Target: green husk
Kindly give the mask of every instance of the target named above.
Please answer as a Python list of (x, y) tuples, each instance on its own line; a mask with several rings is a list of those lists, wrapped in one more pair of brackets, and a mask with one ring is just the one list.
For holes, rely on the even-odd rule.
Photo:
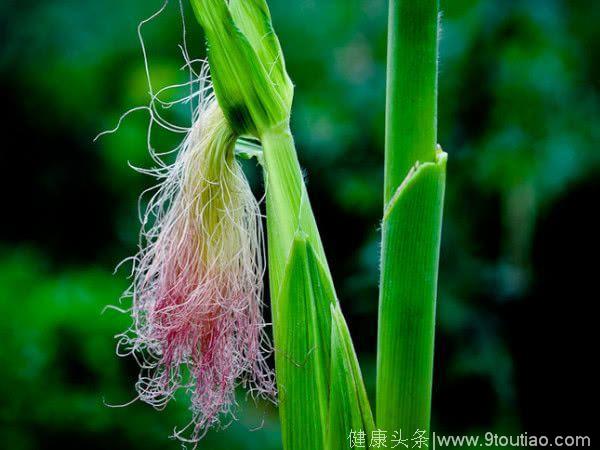
[(418, 430), (429, 431), (430, 419), (437, 281), (445, 178), (446, 154), (436, 149), (438, 1), (390, 0), (390, 8), (388, 42), (388, 77), (387, 88), (384, 211), (382, 226), (382, 242), (377, 364), (376, 421), (378, 427), (385, 430), (400, 430), (411, 435)]
[[(259, 137), (262, 131), (282, 123), (286, 123), (289, 118), (292, 99), (293, 86), (287, 75), (277, 38), (270, 28), (270, 18), (266, 4), (263, 0), (232, 1), (227, 3), (223, 0), (191, 0), (195, 15), (205, 31), (209, 49), (208, 54), (213, 85), (220, 106), (224, 112), (231, 126), (238, 134)], [(261, 33), (268, 38), (260, 40)], [(272, 61), (270, 56), (277, 55)]]
[(277, 89), (280, 96), (284, 99), (285, 103), (291, 106), (293, 95), (293, 84), (287, 73), (280, 43), (273, 29), (269, 10), (264, 0), (229, 0), (229, 8), (235, 23), (246, 37), (252, 46), (262, 64), (267, 70), (269, 78)]

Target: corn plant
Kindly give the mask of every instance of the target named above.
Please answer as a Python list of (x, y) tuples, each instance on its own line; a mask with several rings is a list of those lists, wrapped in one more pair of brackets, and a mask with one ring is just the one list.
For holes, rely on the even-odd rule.
[[(382, 263), (378, 351), (377, 426), (374, 420), (353, 343), (340, 306), (303, 177), (289, 125), (294, 90), (265, 0), (190, 0), (196, 17), (204, 31), (208, 48), (208, 65), (201, 70), (194, 119), (173, 165), (161, 165), (155, 174), (162, 180), (157, 193), (152, 199), (142, 222), (150, 227), (144, 228), (131, 291), (133, 326), (120, 336), (120, 346), (140, 360), (142, 370), (137, 385), (139, 399), (162, 408), (181, 387), (190, 393), (193, 417), (190, 436), (175, 435), (195, 442), (235, 403), (234, 388), (241, 383), (259, 395), (278, 400), (284, 450), (348, 449), (351, 432), (363, 432), (365, 449), (374, 430), (429, 429), (435, 298), (446, 155), (436, 148), (437, 2), (391, 1)], [(266, 196), (266, 220), (276, 386), (266, 360), (270, 348), (262, 315), (262, 225), (260, 210), (235, 156), (256, 157), (263, 171)]]

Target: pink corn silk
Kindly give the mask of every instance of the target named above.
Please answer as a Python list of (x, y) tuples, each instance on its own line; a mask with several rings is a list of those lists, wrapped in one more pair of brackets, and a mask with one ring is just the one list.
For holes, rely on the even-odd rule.
[(150, 229), (141, 231), (147, 245), (140, 251), (133, 289), (133, 334), (123, 338), (132, 350), (142, 354), (142, 370), (137, 386), (140, 399), (157, 407), (163, 407), (179, 388), (185, 388), (191, 395), (191, 408), (193, 415), (191, 440), (196, 441), (209, 426), (218, 423), (220, 413), (227, 412), (235, 401), (234, 390), (239, 381), (260, 395), (274, 399), (276, 391), (273, 374), (266, 362), (264, 331), (261, 307), (262, 281), (262, 261), (260, 209), (237, 162), (231, 158), (235, 139), (216, 103), (206, 104), (169, 173), (165, 178), (157, 195), (151, 200), (146, 217), (152, 216), (156, 221)]
[[(275, 388), (261, 351), (260, 341), (263, 325), (260, 308), (259, 285), (240, 282), (247, 279), (232, 272), (235, 265), (226, 264), (224, 270), (212, 269), (210, 274), (200, 263), (193, 263), (194, 257), (199, 257), (188, 249), (181, 251), (171, 242), (167, 242), (167, 249), (154, 248), (155, 254), (162, 257), (157, 271), (155, 283), (144, 293), (151, 297), (141, 301), (147, 309), (146, 325), (150, 340), (158, 345), (160, 358), (156, 365), (157, 387), (167, 395), (175, 391), (170, 373), (178, 372), (181, 365), (187, 365), (194, 382), (194, 387), (191, 392), (192, 409), (197, 415), (194, 434), (218, 420), (219, 413), (227, 411), (232, 403), (237, 379), (244, 376), (256, 385), (258, 392), (274, 396)], [(182, 237), (186, 243), (198, 242), (199, 236)], [(151, 397), (160, 397), (160, 393), (153, 391)], [(160, 246), (165, 240), (159, 238), (156, 244)], [(189, 232), (191, 227), (181, 227)]]

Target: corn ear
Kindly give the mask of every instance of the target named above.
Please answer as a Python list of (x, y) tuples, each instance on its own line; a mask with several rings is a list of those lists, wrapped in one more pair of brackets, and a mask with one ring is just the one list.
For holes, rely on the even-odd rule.
[[(267, 209), (268, 257), (274, 336), (276, 373), (284, 450), (314, 450), (347, 448), (347, 437), (352, 426), (365, 431), (373, 428), (372, 414), (367, 399), (357, 359), (339, 305), (314, 216), (310, 204), (289, 126), (293, 87), (286, 71), (280, 46), (271, 24), (270, 16), (265, 0), (191, 0), (198, 19), (205, 31), (209, 49), (209, 61), (216, 97), (233, 129), (240, 135), (253, 135), (261, 141), (260, 161), (264, 169)], [(239, 149), (240, 156), (250, 156), (255, 151), (242, 144)]]

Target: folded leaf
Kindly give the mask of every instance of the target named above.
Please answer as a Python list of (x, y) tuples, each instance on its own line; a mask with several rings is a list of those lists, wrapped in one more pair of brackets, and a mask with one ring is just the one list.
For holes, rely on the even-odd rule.
[[(364, 432), (366, 436), (370, 436), (374, 428), (374, 422), (356, 355), (352, 343), (349, 331), (338, 305), (331, 304), (332, 321), (331, 344), (331, 367), (329, 425), (328, 432), (328, 450), (341, 450), (349, 448), (349, 437), (351, 432)], [(366, 438), (365, 445), (370, 444)]]
[(417, 429), (429, 431), (430, 403), (432, 384), (435, 309), (446, 161), (446, 154), (439, 150), (436, 162), (429, 162), (415, 166), (397, 190), (386, 207), (382, 226), (383, 232), (382, 259), (382, 281), (380, 293), (377, 369), (377, 427), (386, 430), (401, 430), (413, 434)]
[(285, 448), (290, 449), (322, 450), (324, 446), (328, 406), (328, 382), (330, 341), (330, 304), (335, 301), (331, 290), (321, 284), (321, 271), (304, 233), (298, 232), (293, 243), (280, 292), (273, 306), (275, 339), (276, 345), (276, 373), (279, 392), (280, 414)]

